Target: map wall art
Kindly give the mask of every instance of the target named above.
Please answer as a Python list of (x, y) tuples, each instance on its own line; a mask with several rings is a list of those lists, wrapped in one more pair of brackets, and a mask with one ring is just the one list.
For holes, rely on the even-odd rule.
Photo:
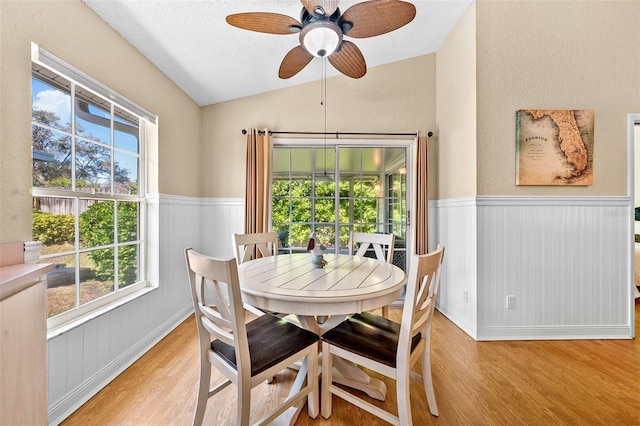
[(525, 109), (516, 111), (516, 185), (555, 185), (588, 186), (593, 184), (594, 110), (538, 110)]

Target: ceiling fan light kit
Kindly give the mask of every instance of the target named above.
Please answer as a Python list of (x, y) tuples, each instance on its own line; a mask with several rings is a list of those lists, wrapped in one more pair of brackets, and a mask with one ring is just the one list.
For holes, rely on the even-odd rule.
[(280, 66), (279, 77), (284, 79), (292, 77), (302, 70), (314, 57), (327, 58), (332, 65), (344, 75), (354, 78), (360, 78), (366, 74), (366, 62), (359, 48), (352, 42), (343, 40), (343, 36), (355, 38), (367, 38), (391, 32), (409, 23), (414, 19), (416, 12), (415, 6), (411, 3), (399, 0), (368, 0), (353, 5), (342, 14), (338, 6), (338, 0), (301, 0), (303, 7), (301, 15), (301, 23), (287, 15), (265, 12), (248, 12), (229, 15), (226, 20), (230, 25), (247, 30), (271, 34), (291, 34), (299, 32), (299, 40), (300, 44), (287, 53)]
[(316, 57), (323, 57), (331, 55), (338, 47), (342, 41), (342, 31), (338, 25), (331, 21), (316, 21), (305, 26), (300, 33), (300, 42), (309, 53)]

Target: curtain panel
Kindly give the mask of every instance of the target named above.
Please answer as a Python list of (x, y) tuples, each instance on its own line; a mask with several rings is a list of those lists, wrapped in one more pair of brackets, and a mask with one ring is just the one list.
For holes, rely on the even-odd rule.
[(246, 173), (245, 208), (245, 233), (255, 233), (268, 232), (270, 225), (270, 198), (271, 178), (272, 156), (272, 141), (266, 128), (263, 135), (255, 127), (247, 130)]
[(428, 175), (428, 137), (419, 133), (416, 137), (417, 154), (416, 165), (416, 204), (415, 227), (415, 253), (419, 255), (428, 253), (428, 188), (429, 184)]

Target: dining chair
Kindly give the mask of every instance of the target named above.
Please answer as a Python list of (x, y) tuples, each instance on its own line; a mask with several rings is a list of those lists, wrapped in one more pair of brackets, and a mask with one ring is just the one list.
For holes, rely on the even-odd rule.
[[(370, 249), (373, 249), (377, 260), (393, 264), (395, 238), (395, 234), (365, 233), (351, 231), (348, 245), (349, 253), (358, 256), (365, 256)], [(382, 314), (384, 317), (388, 317), (388, 306), (384, 306), (382, 309)], [(354, 251), (357, 244), (357, 251)]]
[[(232, 241), (235, 252), (236, 260), (238, 265), (254, 259), (259, 254), (263, 257), (269, 257), (277, 254), (278, 244), (278, 236), (277, 232), (264, 232), (262, 233), (236, 233), (232, 234)], [(273, 314), (282, 317), (287, 315), (259, 309), (251, 305), (245, 304), (245, 308), (258, 316), (265, 312)]]
[[(444, 255), (444, 247), (439, 245), (436, 250), (428, 254), (417, 256), (412, 259), (403, 310), (401, 324), (367, 312), (352, 316), (322, 336), (322, 368), (321, 413), (324, 418), (329, 418), (332, 413), (332, 396), (335, 395), (395, 425), (412, 425), (410, 397), (410, 378), (418, 379), (423, 383), (431, 415), (438, 416), (438, 412), (431, 374), (430, 345), (431, 328), (439, 285), (441, 267)], [(334, 355), (396, 380), (397, 415), (385, 410), (371, 403), (362, 397), (350, 393), (332, 383), (332, 372)], [(422, 377), (410, 371), (412, 365), (421, 357), (422, 367)]]
[(233, 246), (235, 251), (237, 263), (240, 264), (253, 259), (259, 254), (263, 257), (271, 256), (277, 254), (278, 244), (278, 236), (277, 232), (264, 232), (262, 233), (244, 233), (246, 234), (234, 233), (232, 236)]
[[(200, 375), (196, 407), (193, 420), (194, 425), (202, 424), (208, 400), (233, 382), (238, 388), (236, 425), (248, 425), (250, 420), (251, 390), (299, 360), (305, 360), (307, 364), (306, 384), (297, 393), (291, 394), (270, 413), (255, 424), (267, 424), (298, 402), (307, 397), (309, 417), (316, 418), (319, 410), (319, 397), (317, 373), (318, 363), (318, 336), (291, 323), (269, 314), (264, 314), (245, 324), (245, 311), (243, 307), (236, 263), (235, 259), (218, 259), (198, 253), (191, 248), (185, 248), (185, 256), (192, 297), (199, 340), (200, 362)], [(226, 376), (226, 380), (210, 388), (211, 371), (213, 366)], [(213, 302), (211, 306), (205, 303), (204, 292)]]

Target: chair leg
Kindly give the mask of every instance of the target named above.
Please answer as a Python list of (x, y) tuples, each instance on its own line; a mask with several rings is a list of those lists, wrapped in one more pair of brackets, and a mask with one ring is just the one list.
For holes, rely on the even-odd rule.
[(324, 342), (322, 344), (322, 383), (321, 406), (321, 415), (326, 419), (330, 417), (332, 413), (332, 395), (329, 388), (332, 383), (332, 370), (333, 366), (332, 357), (333, 356), (330, 352), (328, 343)]
[(319, 405), (320, 399), (318, 385), (318, 357), (317, 346), (313, 352), (306, 357), (307, 363), (307, 382), (312, 384), (311, 394), (310, 392), (307, 397), (308, 415), (314, 419), (318, 416), (320, 410)]
[(198, 392), (195, 411), (193, 421), (193, 426), (200, 426), (203, 422), (204, 416), (209, 395), (209, 391), (211, 374), (211, 365), (206, 359), (201, 363), (200, 370), (200, 375)]
[(398, 411), (399, 425), (412, 425), (412, 419), (410, 399), (410, 379), (408, 371), (407, 372), (403, 372), (396, 377), (396, 388)]
[(431, 414), (434, 416), (439, 416), (438, 411), (434, 389), (433, 384), (431, 368), (431, 361), (430, 356), (431, 352), (430, 347), (430, 339), (427, 339), (427, 344), (422, 354), (422, 369), (423, 383)]
[(244, 426), (248, 426), (250, 418), (251, 394), (251, 388), (250, 379), (246, 378), (238, 377), (238, 395), (237, 416), (236, 425)]

